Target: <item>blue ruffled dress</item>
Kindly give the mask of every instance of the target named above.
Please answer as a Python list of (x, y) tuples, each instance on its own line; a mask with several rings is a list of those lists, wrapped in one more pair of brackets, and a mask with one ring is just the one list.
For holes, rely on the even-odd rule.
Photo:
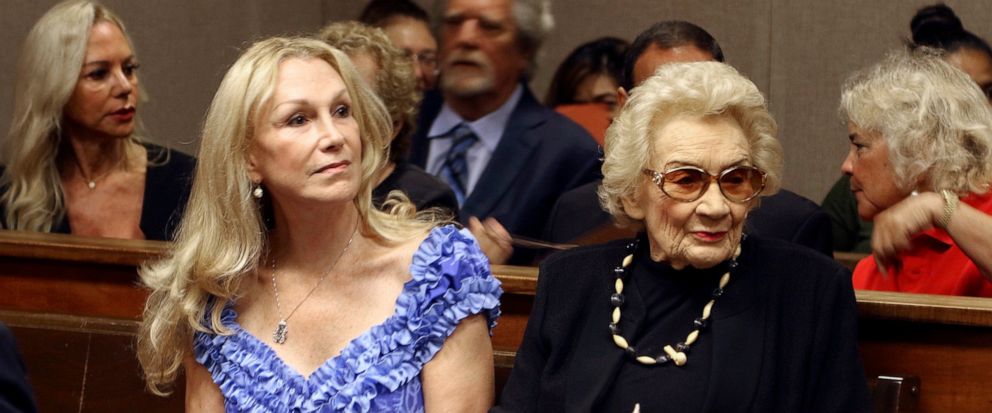
[(414, 254), (410, 270), (412, 277), (405, 285), (396, 302), (394, 313), (382, 323), (373, 327), (348, 343), (339, 355), (328, 360), (307, 378), (302, 376), (285, 364), (270, 347), (243, 329), (237, 322), (237, 314), (229, 303), (223, 312), (222, 323), (234, 332), (230, 335), (217, 335), (200, 332), (194, 334), (194, 353), (197, 361), (206, 367), (225, 398), (226, 412), (422, 412), (424, 408), (420, 377), (420, 370), (437, 352), (462, 319), (474, 314), (486, 313), (491, 331), (499, 314), (500, 283), (491, 274), (488, 261), (468, 231), (447, 226), (434, 229)]

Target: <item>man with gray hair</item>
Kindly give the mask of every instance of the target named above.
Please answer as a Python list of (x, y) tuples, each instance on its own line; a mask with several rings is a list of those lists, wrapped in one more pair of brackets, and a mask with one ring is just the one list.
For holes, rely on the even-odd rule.
[[(537, 102), (527, 85), (535, 56), (553, 23), (547, 0), (450, 0), (444, 5), (440, 28), (441, 50), (440, 93), (443, 101), (426, 97), (420, 120), (421, 128), (414, 137), (410, 160), (449, 183), (459, 198), (462, 219), (476, 235), (490, 259), (497, 263), (506, 260), (511, 252), (509, 233), (537, 238), (542, 232), (548, 213), (561, 193), (597, 178), (599, 166), (594, 140), (581, 127)], [(518, 251), (510, 261), (523, 264), (533, 255)], [(476, 217), (485, 219), (484, 225)]]

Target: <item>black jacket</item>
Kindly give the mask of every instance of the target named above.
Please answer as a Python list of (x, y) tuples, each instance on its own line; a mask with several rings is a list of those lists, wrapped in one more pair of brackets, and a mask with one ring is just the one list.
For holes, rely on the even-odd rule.
[[(175, 150), (169, 151), (167, 161), (163, 163), (167, 149), (153, 144), (145, 144), (148, 161), (140, 222), (140, 227), (147, 240), (171, 240), (184, 212), (191, 191), (193, 175), (196, 162), (195, 158)], [(54, 223), (51, 232), (56, 233), (71, 233), (71, 226), (67, 216), (63, 216), (62, 220)], [(0, 205), (0, 222), (6, 215), (4, 208)], [(0, 188), (0, 193), (6, 192), (6, 188)], [(4, 172), (0, 167), (0, 175)]]
[(414, 203), (418, 211), (433, 207), (437, 207), (451, 212), (453, 216), (457, 216), (458, 210), (457, 197), (447, 184), (420, 168), (407, 162), (401, 162), (396, 164), (393, 172), (374, 189), (372, 195), (375, 205), (380, 208), (392, 190), (400, 190)]
[[(713, 353), (703, 412), (861, 412), (870, 410), (870, 399), (857, 344), (857, 312), (849, 271), (830, 259), (813, 251), (780, 241), (748, 237), (744, 242), (738, 268), (732, 272), (732, 280), (714, 308), (709, 326), (700, 340), (712, 340)], [(610, 389), (625, 353), (614, 345), (608, 329), (612, 307), (609, 302), (615, 280), (612, 269), (623, 260), (627, 241), (616, 241), (607, 244), (578, 248), (549, 257), (541, 266), (537, 294), (515, 365), (495, 412), (579, 412), (600, 411), (599, 404)], [(623, 320), (642, 320), (646, 306), (632, 294), (624, 305)], [(621, 327), (632, 337), (640, 325)]]
[[(464, 224), (472, 215), (479, 218), (494, 217), (512, 234), (535, 238), (540, 238), (551, 210), (560, 195), (564, 192), (600, 177), (598, 156), (595, 142), (581, 126), (539, 103), (524, 85), (524, 91), (509, 119), (502, 137), (472, 192), (461, 207), (460, 218)], [(430, 143), (426, 135), (442, 107), (442, 100), (435, 95), (426, 97), (418, 124), (420, 128), (413, 135), (410, 162), (421, 167), (426, 167)], [(527, 264), (533, 254), (517, 249), (510, 263)]]

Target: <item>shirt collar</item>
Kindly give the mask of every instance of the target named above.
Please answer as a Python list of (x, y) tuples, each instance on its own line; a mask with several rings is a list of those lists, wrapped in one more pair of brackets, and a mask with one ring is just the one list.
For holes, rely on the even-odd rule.
[(490, 151), (494, 151), (504, 132), (510, 117), (522, 96), (523, 87), (518, 83), (509, 98), (496, 110), (472, 122), (467, 121), (460, 117), (446, 102), (432, 124), (428, 134), (429, 139), (440, 137), (445, 135), (458, 125), (464, 122), (478, 136), (480, 140)]

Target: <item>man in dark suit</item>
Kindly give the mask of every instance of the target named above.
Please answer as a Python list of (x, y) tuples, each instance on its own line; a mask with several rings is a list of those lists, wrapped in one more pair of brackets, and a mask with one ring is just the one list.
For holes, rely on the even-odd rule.
[[(698, 61), (724, 61), (723, 53), (717, 41), (705, 30), (694, 24), (682, 21), (663, 21), (654, 25), (640, 34), (629, 49), (625, 61), (622, 84), (618, 91), (618, 106), (622, 106), (628, 97), (628, 91), (652, 75), (657, 67), (667, 63)], [(831, 223), (828, 215), (815, 203), (795, 193), (783, 189), (774, 195), (762, 199), (759, 206), (750, 212), (746, 221), (745, 233), (771, 238), (784, 239), (813, 249), (832, 257)], [(596, 181), (564, 193), (552, 212), (543, 238), (553, 242), (574, 242), (578, 240), (589, 240), (597, 243), (621, 234), (613, 229), (611, 216), (600, 208), (596, 192), (600, 182)]]
[[(545, 2), (538, 0), (451, 0), (445, 5), (441, 33), (441, 58), (440, 99), (428, 96), (422, 109), (419, 131), (414, 136), (410, 160), (450, 184), (459, 199), (462, 221), (467, 223), (494, 264), (505, 261), (512, 251), (509, 234), (538, 238), (542, 233), (548, 214), (562, 192), (594, 180), (600, 175), (595, 142), (584, 129), (537, 102), (526, 84), (536, 51), (553, 23)], [(533, 253), (515, 251), (510, 263), (526, 263)], [(476, 217), (485, 219), (484, 225)]]

